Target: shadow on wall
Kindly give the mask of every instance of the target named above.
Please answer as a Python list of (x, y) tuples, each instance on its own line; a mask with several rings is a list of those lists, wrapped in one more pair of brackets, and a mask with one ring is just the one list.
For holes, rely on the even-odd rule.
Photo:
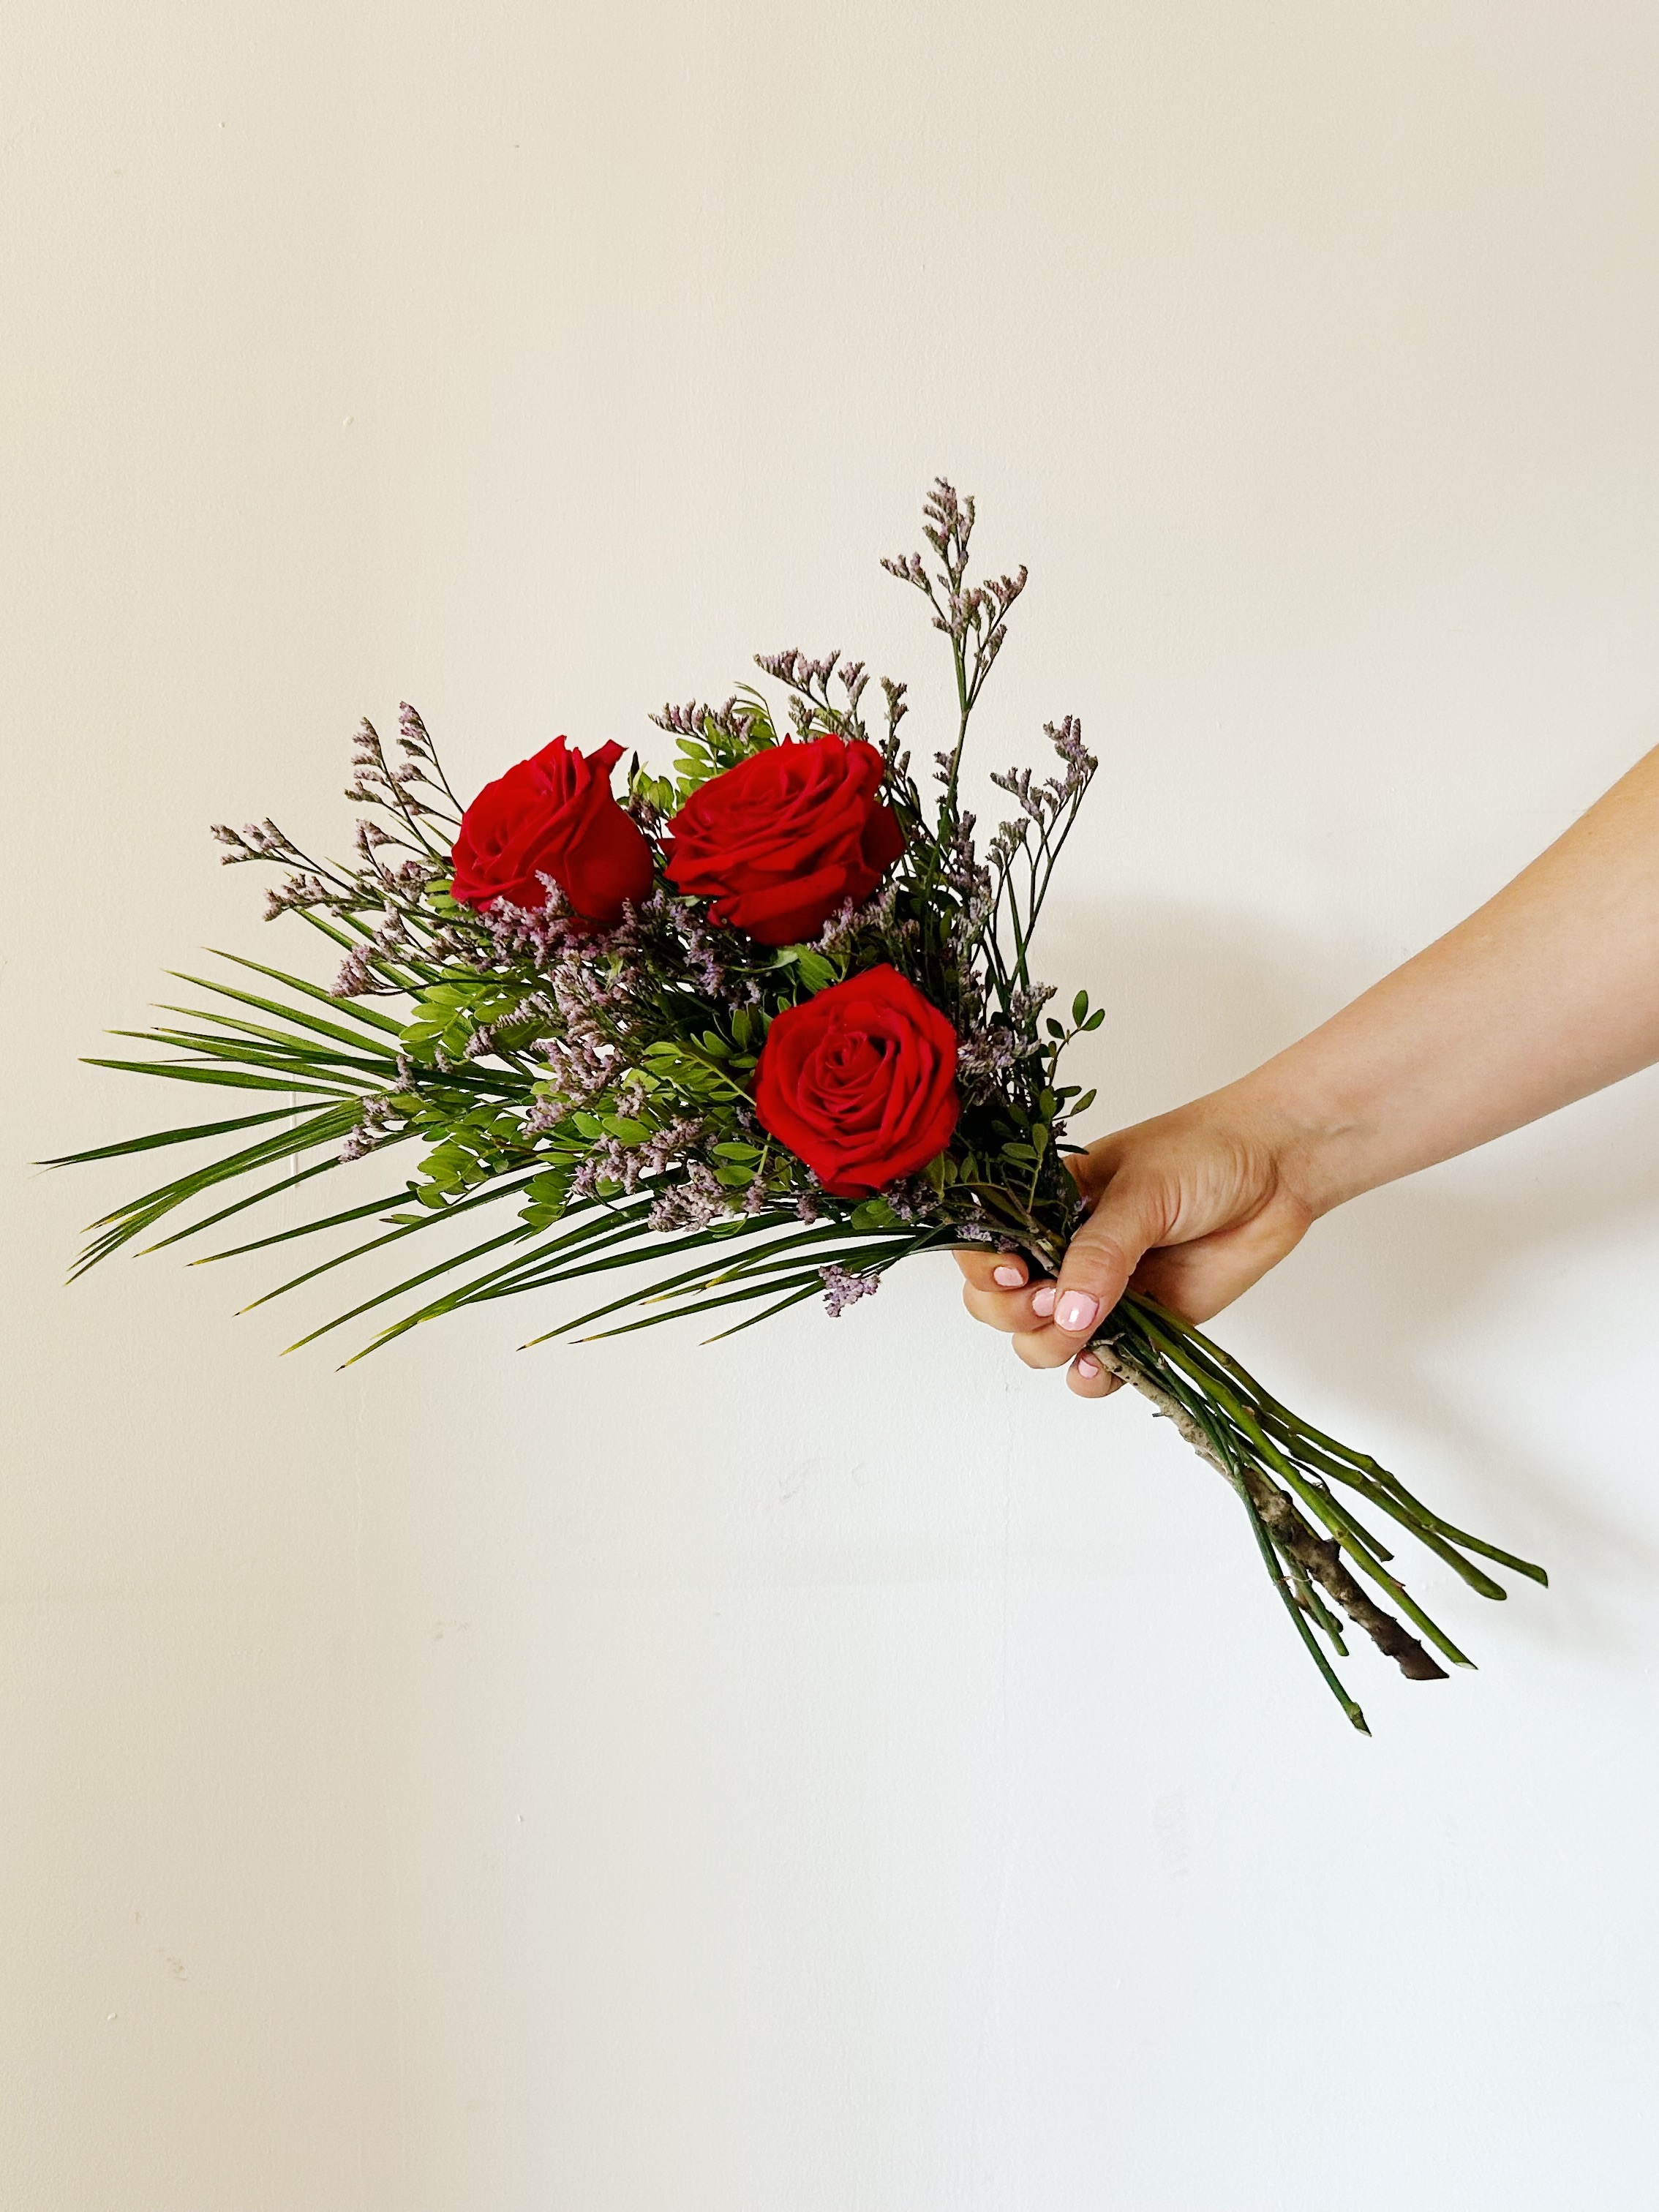
[[(1482, 1529), (1550, 1564), (1558, 1602), (1527, 1611), (1528, 1632), (1552, 1642), (1606, 1645), (1615, 1635), (1605, 1609), (1590, 1610), (1590, 1590), (1654, 1583), (1659, 1552), (1652, 1540), (1575, 1484), (1576, 1469), (1528, 1446), (1524, 1421), (1451, 1380), (1461, 1345), (1486, 1381), (1495, 1313), (1529, 1376), (1559, 1375), (1560, 1391), (1589, 1406), (1603, 1378), (1573, 1370), (1578, 1336), (1534, 1294), (1540, 1272), (1554, 1267), (1565, 1279), (1597, 1248), (1648, 1247), (1659, 1277), (1659, 1128), (1650, 1073), (1484, 1153), (1474, 1188), (1468, 1168), (1407, 1180), (1358, 1201), (1314, 1230), (1300, 1249), (1237, 1310), (1252, 1336), (1269, 1316), (1275, 1338), (1295, 1344), (1316, 1393), (1324, 1385), (1397, 1431), (1407, 1421), (1433, 1455), (1449, 1454), (1467, 1490), (1467, 1511)], [(1076, 1055), (1073, 1077), (1099, 1087), (1085, 1129), (1093, 1133), (1164, 1109), (1232, 1079), (1314, 1026), (1381, 973), (1335, 931), (1301, 934), (1268, 919), (1138, 906), (1056, 914), (1048, 951), (1065, 995), (1084, 977), (1108, 1021)], [(1638, 1445), (1643, 1479), (1659, 1475), (1659, 1438)]]

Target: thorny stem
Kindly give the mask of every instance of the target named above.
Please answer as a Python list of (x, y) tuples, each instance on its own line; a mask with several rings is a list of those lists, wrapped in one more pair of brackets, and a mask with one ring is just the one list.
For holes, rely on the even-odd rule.
[[(1157, 1370), (1157, 1340), (1148, 1336), (1152, 1360), (1138, 1353), (1133, 1341), (1136, 1326), (1145, 1330), (1153, 1311), (1168, 1330), (1175, 1317), (1131, 1294), (1090, 1347), (1109, 1370), (1139, 1390), (1198, 1452), (1247, 1498), (1279, 1553), (1325, 1589), (1412, 1680), (1439, 1679), (1444, 1672), (1404, 1628), (1370, 1599), (1339, 1560), (1345, 1541), (1358, 1565), (1457, 1662), (1468, 1663), (1376, 1559), (1375, 1545), (1335, 1499), (1297, 1469), (1251, 1420), (1237, 1437), (1249, 1453), (1223, 1448), (1220, 1432), (1195, 1419), (1195, 1408), (1173, 1376)], [(1239, 1403), (1209, 1378), (1194, 1375), (1192, 1384), (1223, 1417), (1235, 1417)], [(1292, 1486), (1305, 1504), (1336, 1532), (1322, 1539), (1267, 1470), (1272, 1466)], [(1420, 1511), (1395, 1515), (1426, 1541), (1433, 1540), (1432, 1516)], [(1209, 1349), (1200, 1334), (1175, 1322), (1182, 1336)]]
[[(1399, 1621), (1372, 1600), (1340, 1559), (1343, 1549), (1455, 1663), (1470, 1663), (1382, 1564), (1379, 1547), (1331, 1493), (1297, 1467), (1286, 1454), (1300, 1448), (1304, 1425), (1273, 1401), (1283, 1444), (1276, 1444), (1249, 1410), (1247, 1401), (1266, 1398), (1243, 1368), (1168, 1310), (1131, 1291), (1105, 1320), (1088, 1347), (1109, 1370), (1135, 1389), (1232, 1487), (1246, 1505), (1275, 1581), (1330, 1686), (1355, 1726), (1364, 1729), (1364, 1718), (1309, 1634), (1310, 1618), (1342, 1650), (1324, 1605), (1298, 1595), (1310, 1583), (1321, 1588), (1413, 1680), (1444, 1679), (1444, 1670)], [(1025, 1210), (1006, 1205), (1009, 1214), (1025, 1212), (1019, 1238), (1040, 1265), (1054, 1272), (1064, 1244)], [(1447, 1543), (1426, 1508), (1407, 1505), (1395, 1493), (1389, 1502), (1393, 1516), (1443, 1557)], [(1298, 1508), (1297, 1499), (1334, 1533), (1322, 1537)], [(1224, 1364), (1237, 1387), (1228, 1389), (1217, 1370)], [(1504, 1596), (1500, 1587), (1490, 1583), (1486, 1594)]]
[(1234, 1425), (1240, 1429), (1258, 1455), (1330, 1532), (1333, 1540), (1395, 1601), (1454, 1663), (1466, 1666), (1472, 1663), (1422, 1611), (1395, 1577), (1388, 1573), (1378, 1555), (1389, 1556), (1381, 1546), (1375, 1546), (1352, 1516), (1328, 1491), (1308, 1479), (1267, 1436), (1245, 1407), (1225, 1387), (1204, 1376), (1180, 1340), (1141, 1316), (1142, 1323), (1155, 1343), (1211, 1395)]
[[(1336, 1540), (1320, 1540), (1298, 1513), (1289, 1498), (1255, 1467), (1231, 1465), (1187, 1408), (1143, 1367), (1110, 1340), (1097, 1337), (1090, 1347), (1105, 1367), (1144, 1395), (1161, 1415), (1170, 1419), (1191, 1448), (1218, 1471), (1241, 1496), (1272, 1546), (1304, 1575), (1322, 1585), (1339, 1605), (1412, 1680), (1443, 1679), (1444, 1671), (1405, 1630), (1371, 1601), (1340, 1563)], [(1363, 1716), (1338, 1685), (1337, 1694), (1358, 1727), (1364, 1727)], [(1328, 1681), (1336, 1679), (1322, 1665)]]

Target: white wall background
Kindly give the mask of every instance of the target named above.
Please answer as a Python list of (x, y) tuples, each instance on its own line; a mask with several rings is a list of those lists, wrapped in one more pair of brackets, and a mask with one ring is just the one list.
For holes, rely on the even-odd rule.
[(1101, 1127), (1179, 1100), (1281, 1044), (1492, 890), (1659, 735), (1659, 16), (1638, 0), (880, 4), (190, 5), (19, 0), (0, 69), (0, 223), (4, 223), (5, 1436), (0, 1534), (0, 2204), (53, 2212), (1488, 2212), (1656, 2203), (1659, 1482), (1651, 1393), (1659, 1302), (1659, 1082), (1650, 1077), (1334, 1218), (1223, 1329), (1272, 1379), (1556, 1575), (1500, 1609), (1421, 1572), (1483, 1671), (1427, 1690), (1356, 1664), (1376, 1741), (1351, 1736), (1291, 1641), (1232, 1502), (1136, 1404), (1085, 1407), (963, 1322), (944, 1263), (830, 1327), (816, 1315), (710, 1352), (680, 1336), (517, 1354), (538, 1312), (504, 1310), (339, 1375), (325, 1349), (280, 1361), (301, 1315), (232, 1316), (270, 1276), (152, 1257), (61, 1287), (79, 1224), (136, 1187), (133, 1169), (40, 1176), (25, 1162), (169, 1118), (167, 1097), (75, 1064), (205, 943), (304, 958), (202, 833), (264, 812), (343, 848), (342, 767), (354, 719), (416, 699), (469, 787), (555, 733), (648, 741), (647, 708), (741, 677), (757, 647), (854, 645), (939, 699), (936, 642), (874, 558), (915, 542), (918, 495), (939, 467), (981, 495), (985, 551), (1034, 575), (986, 713), (981, 763), (1036, 757), (1042, 719), (1075, 708), (1109, 764), (1046, 950), (1049, 973), (1103, 995)]

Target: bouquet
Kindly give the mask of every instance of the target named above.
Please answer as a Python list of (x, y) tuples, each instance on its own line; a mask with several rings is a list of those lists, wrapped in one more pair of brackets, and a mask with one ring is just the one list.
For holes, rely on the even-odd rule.
[[(883, 678), (878, 734), (867, 723), (865, 664), (791, 650), (757, 659), (786, 703), (746, 685), (720, 704), (671, 705), (652, 720), (676, 742), (672, 775), (657, 775), (612, 740), (585, 752), (560, 736), (460, 805), (419, 714), (404, 705), (395, 748), (362, 724), (348, 797), (362, 807), (351, 866), (315, 861), (271, 822), (216, 830), (229, 863), (275, 863), (267, 917), (297, 916), (344, 954), (332, 988), (234, 955), (234, 979), (183, 978), (217, 1002), (137, 1036), (163, 1056), (93, 1063), (260, 1095), (258, 1109), (74, 1154), (76, 1163), (228, 1138), (229, 1148), (97, 1222), (82, 1269), (203, 1201), (210, 1210), (145, 1249), (202, 1234), (348, 1164), (393, 1179), (357, 1203), (204, 1255), (216, 1260), (343, 1231), (345, 1243), (265, 1293), (282, 1297), (349, 1262), (459, 1223), (462, 1243), (310, 1330), (301, 1344), (374, 1314), (368, 1352), (456, 1310), (590, 1279), (608, 1294), (534, 1339), (640, 1329), (686, 1315), (714, 1315), (727, 1335), (815, 1297), (838, 1316), (914, 1255), (976, 1244), (1018, 1252), (1052, 1273), (1080, 1215), (1067, 1127), (1094, 1100), (1061, 1076), (1066, 1047), (1103, 1020), (1080, 990), (1063, 1017), (1031, 969), (1033, 940), (1053, 874), (1097, 768), (1073, 716), (1047, 728), (1056, 770), (995, 775), (1013, 810), (982, 845), (960, 788), (970, 724), (1028, 573), (969, 578), (975, 505), (940, 479), (924, 507), (927, 547), (882, 565), (920, 597), (952, 655), (957, 718), (921, 778), (902, 739), (906, 685)], [(1293, 1414), (1205, 1334), (1133, 1288), (1100, 1325), (1091, 1349), (1167, 1418), (1234, 1491), (1270, 1578), (1321, 1674), (1356, 1728), (1366, 1723), (1333, 1666), (1352, 1623), (1414, 1680), (1469, 1662), (1397, 1578), (1375, 1516), (1402, 1528), (1487, 1598), (1505, 1595), (1481, 1560), (1544, 1581), (1542, 1571), (1446, 1522), (1385, 1468)]]

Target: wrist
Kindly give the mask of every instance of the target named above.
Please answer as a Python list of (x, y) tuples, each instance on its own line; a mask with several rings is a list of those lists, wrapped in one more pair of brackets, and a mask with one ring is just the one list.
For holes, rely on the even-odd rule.
[(1374, 1119), (1359, 1102), (1341, 1097), (1314, 1071), (1297, 1065), (1294, 1048), (1214, 1096), (1227, 1120), (1255, 1127), (1273, 1160), (1276, 1177), (1283, 1190), (1314, 1220), (1388, 1178), (1379, 1159)]

